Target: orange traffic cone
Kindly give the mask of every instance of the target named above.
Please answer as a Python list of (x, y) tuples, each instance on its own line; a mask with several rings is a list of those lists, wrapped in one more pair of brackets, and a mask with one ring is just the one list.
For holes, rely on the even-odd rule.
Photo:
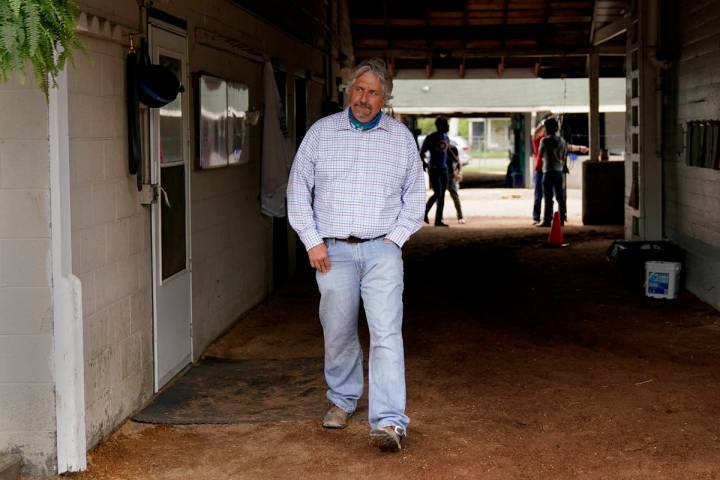
[(563, 235), (561, 222), (560, 218), (560, 214), (557, 210), (554, 214), (548, 239), (546, 243), (550, 246), (559, 247), (564, 247), (569, 245), (569, 243), (565, 243)]

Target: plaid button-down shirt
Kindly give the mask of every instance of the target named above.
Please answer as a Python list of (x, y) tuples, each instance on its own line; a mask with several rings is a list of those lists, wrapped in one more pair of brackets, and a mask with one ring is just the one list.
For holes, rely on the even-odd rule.
[(366, 239), (384, 236), (401, 247), (422, 224), (426, 198), (422, 167), (415, 141), (407, 127), (384, 113), (378, 125), (370, 130), (357, 130), (350, 125), (348, 109), (321, 119), (310, 128), (296, 154), (290, 175), (287, 194), (289, 221), (308, 250), (323, 242), (323, 238), (346, 238), (350, 236)]

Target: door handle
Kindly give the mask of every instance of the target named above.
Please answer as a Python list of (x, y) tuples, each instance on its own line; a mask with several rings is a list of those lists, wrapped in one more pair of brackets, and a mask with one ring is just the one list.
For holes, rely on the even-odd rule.
[(159, 197), (161, 196), (164, 202), (168, 208), (172, 208), (166, 191), (162, 186), (156, 184), (155, 186), (157, 193), (158, 191), (157, 196)]
[(144, 184), (141, 193), (141, 203), (144, 205), (150, 205), (156, 203), (161, 196), (163, 201), (169, 209), (171, 206), (167, 192), (163, 189), (161, 185), (155, 183), (153, 184)]

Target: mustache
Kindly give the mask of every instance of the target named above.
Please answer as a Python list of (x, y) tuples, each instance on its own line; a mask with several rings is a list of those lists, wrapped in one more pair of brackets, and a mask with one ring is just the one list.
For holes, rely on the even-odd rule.
[(353, 106), (358, 107), (366, 108), (370, 109), (371, 107), (369, 103), (363, 102), (357, 102), (353, 104)]

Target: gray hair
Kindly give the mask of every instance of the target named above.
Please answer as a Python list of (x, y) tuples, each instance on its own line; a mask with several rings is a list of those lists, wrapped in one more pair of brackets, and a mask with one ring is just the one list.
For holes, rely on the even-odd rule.
[(346, 89), (346, 93), (349, 94), (352, 87), (356, 80), (361, 76), (369, 72), (375, 75), (380, 80), (383, 85), (384, 94), (384, 98), (386, 102), (392, 99), (393, 80), (387, 68), (385, 61), (377, 57), (363, 61), (355, 67), (351, 75), (351, 80)]

